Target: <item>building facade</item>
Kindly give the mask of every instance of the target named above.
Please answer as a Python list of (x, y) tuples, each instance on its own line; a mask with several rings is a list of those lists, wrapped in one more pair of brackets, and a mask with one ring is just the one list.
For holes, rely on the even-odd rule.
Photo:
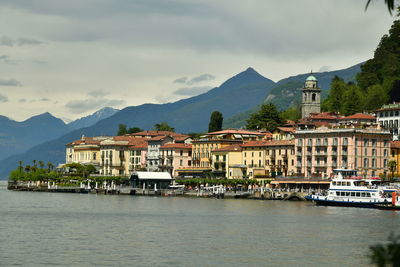
[(220, 177), (224, 177), (230, 179), (242, 179), (245, 174), (246, 167), (243, 163), (242, 154), (242, 148), (240, 144), (232, 144), (234, 145), (227, 146), (223, 148), (212, 150), (212, 169), (215, 176)]
[(393, 137), (393, 140), (399, 140), (400, 128), (400, 103), (393, 103), (395, 104), (391, 104), (383, 105), (382, 108), (376, 111), (377, 119), (378, 123), (382, 126), (390, 131)]
[(178, 175), (177, 169), (189, 168), (192, 167), (192, 145), (183, 143), (169, 143), (171, 144), (166, 144), (160, 147), (161, 161), (160, 171), (166, 171), (170, 173), (172, 177), (177, 177)]
[(372, 127), (363, 129), (359, 128), (333, 128), (322, 127), (312, 130), (299, 130), (295, 132), (296, 167), (298, 175), (309, 177), (323, 177), (327, 178), (332, 175), (333, 169), (342, 168), (353, 169), (358, 170), (360, 175), (373, 176), (387, 173), (387, 165), (389, 158), (389, 144), (391, 137), (390, 132), (380, 129)]

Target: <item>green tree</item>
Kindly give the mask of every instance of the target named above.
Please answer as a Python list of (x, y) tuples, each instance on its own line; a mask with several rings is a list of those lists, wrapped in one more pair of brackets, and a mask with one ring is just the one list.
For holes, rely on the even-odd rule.
[(344, 93), (347, 91), (348, 87), (344, 81), (344, 80), (337, 76), (335, 76), (332, 80), (330, 87), (329, 95), (327, 99), (327, 103), (328, 111), (335, 112), (339, 112), (341, 111), (344, 97)]
[(38, 163), (40, 168), (43, 168), (45, 166), (43, 161), (40, 160)]
[(133, 128), (129, 128), (127, 132), (129, 134), (141, 132), (144, 131), (140, 128), (136, 127), (131, 127)]
[(388, 163), (388, 168), (392, 175), (391, 178), (392, 182), (394, 179), (394, 173), (396, 172), (397, 168), (397, 162), (394, 160), (390, 160)]
[(344, 98), (341, 112), (346, 116), (354, 114), (363, 110), (363, 98), (358, 87), (355, 85), (349, 85), (347, 91), (344, 93), (343, 98)]
[(256, 130), (261, 129), (259, 130), (264, 129), (270, 131), (272, 131), (276, 129), (276, 128), (284, 123), (284, 121), (281, 116), (275, 105), (271, 103), (267, 103), (269, 104), (262, 104), (258, 112), (254, 113), (251, 114), (249, 120), (248, 118), (246, 128)]
[(208, 132), (214, 132), (222, 130), (223, 119), (223, 115), (219, 111), (215, 111), (211, 113), (209, 125), (208, 130)]
[(120, 136), (124, 135), (128, 133), (127, 126), (124, 124), (119, 124), (118, 129), (117, 135)]
[(301, 107), (300, 105), (296, 105), (291, 107), (290, 107), (281, 113), (281, 117), (285, 120), (289, 120), (296, 121), (300, 119), (301, 117)]
[(162, 122), (154, 125), (154, 130), (159, 131), (167, 131), (174, 132), (174, 128), (170, 126), (167, 122)]
[(367, 90), (367, 92), (365, 102), (365, 110), (373, 111), (379, 108), (384, 104), (387, 102), (387, 95), (385, 91), (381, 85), (379, 84), (378, 84), (370, 86)]
[(386, 267), (391, 266), (396, 267), (400, 267), (400, 235), (396, 236), (392, 234), (389, 238), (389, 242), (386, 244), (380, 244), (374, 245), (370, 247), (370, 252), (369, 257), (372, 264), (379, 267)]

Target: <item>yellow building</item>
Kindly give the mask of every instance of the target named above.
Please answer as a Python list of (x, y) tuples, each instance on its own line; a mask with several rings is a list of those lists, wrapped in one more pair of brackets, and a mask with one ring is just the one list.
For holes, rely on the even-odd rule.
[(242, 154), (242, 148), (240, 144), (235, 144), (218, 149), (216, 149), (211, 152), (212, 156), (212, 169), (215, 176), (224, 177), (230, 179), (242, 179), (245, 173), (246, 166), (243, 165)]
[(82, 136), (82, 138), (66, 145), (66, 163), (72, 163), (89, 164), (93, 165), (97, 167), (100, 165), (100, 142), (108, 138), (109, 137), (86, 137)]
[(275, 140), (290, 140), (294, 139), (294, 135), (293, 134), (295, 131), (296, 130), (292, 127), (277, 127), (272, 133), (272, 139)]
[(295, 172), (294, 140), (275, 140), (271, 141), (250, 141), (242, 145), (243, 151), (243, 164), (247, 166), (247, 176), (250, 178), (261, 178), (293, 175)]
[(400, 141), (391, 141), (390, 144), (390, 148), (391, 152), (390, 156), (390, 160), (394, 160), (396, 162), (396, 166), (395, 177), (400, 175)]

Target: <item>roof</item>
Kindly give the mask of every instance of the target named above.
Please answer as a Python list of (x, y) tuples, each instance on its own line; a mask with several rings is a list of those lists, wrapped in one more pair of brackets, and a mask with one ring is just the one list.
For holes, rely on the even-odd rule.
[(169, 172), (134, 172), (131, 177), (133, 176), (137, 176), (139, 180), (148, 180), (146, 179), (153, 180), (171, 180), (172, 178)]
[(171, 136), (167, 135), (163, 136), (156, 136), (146, 140), (151, 141), (160, 141), (165, 139), (169, 137), (169, 138), (173, 138)]
[(234, 145), (231, 145), (221, 148), (213, 150), (212, 152), (241, 152), (242, 150), (242, 149), (241, 145), (237, 144), (232, 144)]
[(316, 77), (312, 75), (311, 75), (307, 77), (306, 81), (317, 81)]
[(296, 130), (292, 127), (277, 127), (277, 129), (279, 129), (280, 131), (292, 133)]
[(167, 144), (166, 144), (160, 147), (160, 149), (179, 148), (177, 149), (191, 149), (192, 147), (192, 145), (191, 144), (181, 143), (169, 143)]
[(332, 112), (323, 112), (319, 113), (310, 113), (309, 117), (308, 118), (313, 120), (317, 119), (332, 120), (336, 120), (340, 118), (341, 118), (341, 116)]
[(81, 137), (83, 138), (79, 139), (67, 144), (68, 145), (99, 145), (101, 141), (106, 139), (108, 137)]
[(236, 129), (228, 129), (226, 130), (225, 130), (214, 132), (207, 133), (207, 135), (213, 135), (230, 134), (235, 134), (252, 135), (262, 135), (264, 134), (257, 131), (242, 130)]
[(390, 147), (393, 148), (400, 148), (400, 141), (391, 141), (390, 143)]
[(283, 146), (294, 145), (294, 140), (272, 140), (270, 141), (250, 141), (243, 144), (242, 147), (258, 147), (275, 146)]
[(134, 133), (128, 135), (135, 136), (164, 136), (168, 135), (174, 137), (179, 136), (183, 137), (184, 136), (190, 137), (189, 136), (182, 134), (169, 131), (144, 131), (140, 132)]
[(368, 114), (361, 113), (357, 113), (343, 118), (341, 118), (341, 120), (354, 119), (360, 119), (371, 120), (375, 120), (376, 118), (375, 116)]

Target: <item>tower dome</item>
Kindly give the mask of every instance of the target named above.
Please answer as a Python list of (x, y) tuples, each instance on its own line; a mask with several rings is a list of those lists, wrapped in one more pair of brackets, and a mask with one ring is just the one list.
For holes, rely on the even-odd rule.
[(317, 81), (316, 77), (312, 75), (308, 76), (309, 77), (305, 80), (308, 81)]

